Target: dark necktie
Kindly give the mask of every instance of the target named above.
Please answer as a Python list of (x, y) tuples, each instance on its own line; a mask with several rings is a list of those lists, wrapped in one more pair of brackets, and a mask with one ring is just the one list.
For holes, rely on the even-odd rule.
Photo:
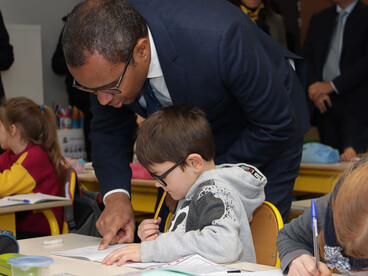
[(147, 116), (148, 116), (158, 110), (161, 106), (161, 104), (155, 95), (149, 82), (149, 79), (147, 78), (143, 86), (142, 91), (144, 97), (146, 101), (146, 108)]

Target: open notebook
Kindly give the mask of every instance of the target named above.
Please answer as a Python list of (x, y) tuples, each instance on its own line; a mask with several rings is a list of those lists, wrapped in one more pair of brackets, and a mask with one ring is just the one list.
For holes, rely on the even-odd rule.
[[(229, 275), (229, 273), (241, 274), (250, 272), (248, 271), (229, 267), (214, 263), (197, 254), (178, 259), (170, 263), (139, 263), (127, 262), (122, 266), (140, 269), (142, 269), (137, 271), (128, 273), (125, 275), (140, 275), (149, 272), (157, 271), (157, 275), (161, 275), (165, 271), (178, 272), (182, 275)], [(51, 253), (54, 255), (81, 259), (89, 261), (101, 262), (109, 253), (118, 248), (125, 246), (126, 244), (109, 245), (107, 249), (100, 251), (97, 245), (79, 248), (70, 250), (55, 252)], [(276, 269), (269, 273), (264, 275), (282, 276), (282, 273), (280, 269)]]
[(49, 201), (53, 201), (57, 200), (58, 201), (63, 200), (67, 200), (67, 198), (56, 196), (39, 193), (34, 193), (32, 194), (20, 194), (4, 197), (0, 199), (0, 207), (10, 206), (14, 205), (25, 204), (33, 204), (41, 202)]

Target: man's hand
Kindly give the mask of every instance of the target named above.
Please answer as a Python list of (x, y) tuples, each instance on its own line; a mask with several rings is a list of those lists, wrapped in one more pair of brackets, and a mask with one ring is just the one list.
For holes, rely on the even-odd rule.
[(314, 83), (308, 87), (308, 94), (309, 98), (313, 101), (318, 98), (322, 96), (328, 95), (334, 91), (333, 87), (330, 82), (316, 82)]
[(332, 103), (330, 98), (329, 95), (324, 95), (326, 96), (321, 96), (314, 101), (314, 104), (320, 112), (321, 113), (323, 114), (324, 113), (327, 111), (327, 106), (330, 107), (332, 107)]
[(304, 254), (300, 256), (296, 258), (290, 263), (289, 268), (288, 276), (330, 276), (332, 275), (326, 264), (319, 262), (320, 270), (317, 269), (315, 258), (307, 254)]
[(99, 250), (103, 250), (110, 244), (130, 242), (133, 242), (134, 238), (135, 225), (135, 221), (134, 212), (128, 196), (124, 193), (119, 192), (108, 195), (105, 199), (105, 208), (101, 215), (96, 224), (97, 229), (103, 238), (99, 247)]
[(332, 93), (334, 90), (330, 82), (316, 82), (309, 86), (308, 91), (308, 95), (310, 99), (318, 109), (321, 113), (323, 113), (327, 111), (327, 106), (331, 107), (332, 103), (329, 95), (328, 94)]
[(354, 161), (356, 159), (357, 155), (356, 151), (351, 146), (346, 148), (345, 148), (344, 152), (341, 155), (341, 159), (344, 161)]

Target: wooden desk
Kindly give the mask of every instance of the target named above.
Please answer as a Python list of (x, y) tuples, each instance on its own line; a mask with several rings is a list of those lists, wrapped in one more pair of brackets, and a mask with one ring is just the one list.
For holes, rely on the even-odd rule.
[(346, 169), (350, 163), (346, 162), (331, 164), (311, 164), (303, 163), (300, 165), (300, 169), (298, 177), (296, 179), (294, 187), (294, 192), (320, 193), (325, 194), (331, 192), (337, 181)]
[(61, 200), (59, 201), (50, 201), (32, 204), (28, 204), (16, 205), (5, 207), (0, 207), (0, 229), (3, 230), (7, 230), (12, 231), (15, 236), (16, 230), (15, 213), (18, 212), (24, 211), (35, 210), (47, 209), (57, 207), (72, 205), (72, 200)]
[[(152, 213), (154, 212), (154, 207), (156, 202), (157, 194), (157, 189), (154, 184), (155, 182), (154, 180), (140, 179), (131, 179), (131, 200), (133, 208), (135, 212)], [(78, 179), (81, 184), (88, 190), (95, 191), (100, 191), (99, 183), (93, 171), (89, 171), (78, 175)]]
[[(136, 271), (136, 269), (124, 267), (118, 267), (114, 265), (110, 266), (103, 265), (100, 263), (64, 257), (52, 255), (52, 252), (61, 251), (94, 245), (99, 243), (102, 239), (95, 237), (73, 234), (65, 234), (65, 235), (27, 239), (19, 241), (20, 251), (21, 254), (30, 255), (38, 255), (50, 257), (55, 261), (50, 267), (50, 275), (60, 274), (61, 275), (86, 275), (90, 276), (97, 275), (121, 275), (132, 271)], [(239, 263), (231, 264), (231, 267), (246, 269), (252, 271), (261, 271), (275, 269), (274, 267), (266, 266), (243, 262)], [(63, 239), (63, 243), (51, 245), (43, 245), (44, 240), (56, 239), (57, 238)]]

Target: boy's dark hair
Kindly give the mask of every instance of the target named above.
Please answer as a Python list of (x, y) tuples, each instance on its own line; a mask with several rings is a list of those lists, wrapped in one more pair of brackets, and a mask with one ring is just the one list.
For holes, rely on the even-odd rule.
[(199, 109), (187, 106), (169, 106), (161, 109), (154, 113), (141, 123), (138, 130), (138, 134), (136, 142), (136, 153), (139, 161), (145, 168), (149, 168), (154, 163), (162, 163), (167, 161), (174, 162), (178, 162), (192, 153), (196, 153), (201, 155), (204, 160), (213, 160), (215, 156), (215, 147), (210, 124), (206, 119), (204, 113)]

